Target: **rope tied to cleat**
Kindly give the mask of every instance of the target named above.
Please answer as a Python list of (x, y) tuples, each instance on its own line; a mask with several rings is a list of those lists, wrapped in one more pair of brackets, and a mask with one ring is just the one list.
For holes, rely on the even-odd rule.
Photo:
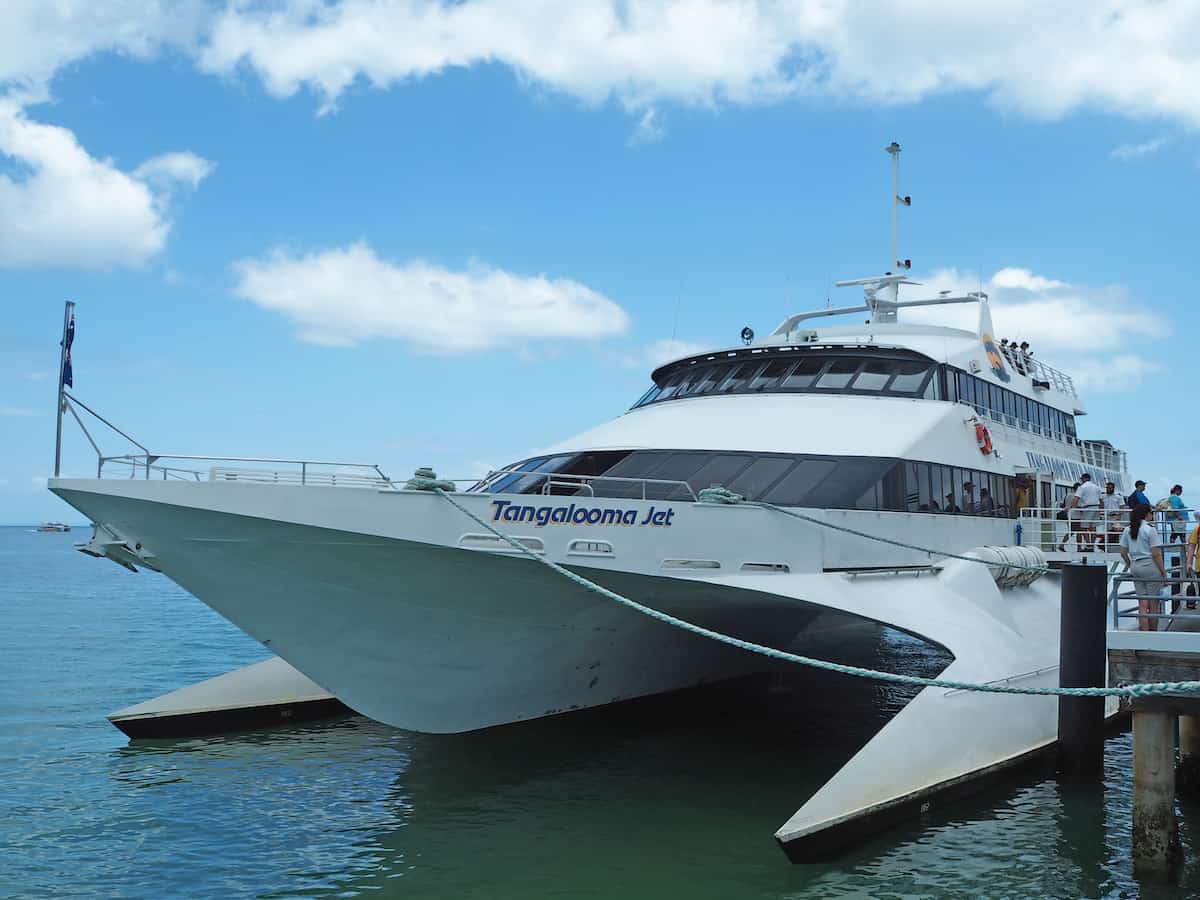
[[(431, 469), (423, 468), (405, 485), (411, 490), (436, 493), (478, 525), (529, 558), (548, 568), (574, 584), (650, 618), (695, 635), (768, 658), (841, 674), (890, 683), (998, 694), (1045, 696), (1105, 697), (1111, 696), (1133, 698), (1174, 694), (1200, 694), (1200, 681), (1159, 682), (1100, 688), (1027, 687), (1022, 688), (1001, 684), (982, 684), (946, 679), (908, 675), (843, 664), (796, 654), (744, 640), (691, 623), (633, 600), (579, 575), (533, 551), (475, 514), (452, 496), (454, 486), (444, 487), (449, 482), (439, 481)], [(712, 499), (706, 502), (730, 502), (726, 499)], [(974, 562), (984, 562), (970, 557), (959, 557)], [(725, 495), (738, 496), (722, 489), (718, 489)]]
[(716, 486), (699, 490), (698, 495), (699, 502), (715, 504), (753, 506), (770, 510), (795, 519), (869, 540), (945, 558), (957, 559), (992, 567), (1047, 574), (1052, 572), (1052, 568), (1041, 566), (1028, 566), (1015, 563), (1002, 563), (920, 546), (864, 532), (836, 524), (763, 501), (752, 501), (723, 487)]

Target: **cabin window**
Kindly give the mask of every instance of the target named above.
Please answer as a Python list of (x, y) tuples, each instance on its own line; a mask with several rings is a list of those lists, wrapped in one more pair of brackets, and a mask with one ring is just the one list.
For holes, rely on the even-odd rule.
[(826, 358), (817, 356), (810, 356), (801, 358), (795, 369), (790, 372), (782, 381), (781, 387), (785, 390), (801, 390), (811, 388), (817, 376), (824, 366)]
[(749, 382), (748, 387), (750, 391), (763, 391), (775, 389), (787, 373), (796, 364), (794, 359), (778, 359), (770, 362)]
[(692, 494), (675, 482), (686, 482), (694, 493), (718, 483), (752, 500), (760, 499), (781, 505), (820, 508), (972, 514), (986, 514), (967, 507), (963, 491), (968, 480), (973, 486), (971, 501), (978, 505), (983, 487), (989, 490), (995, 509), (985, 515), (1009, 516), (1013, 513), (1014, 484), (1010, 476), (916, 461), (863, 457), (836, 457), (738, 452), (648, 450), (631, 452), (621, 450), (563, 454), (526, 460), (512, 467), (517, 473), (501, 476), (490, 486), (483, 482), (470, 490), (497, 493), (551, 493), (590, 497), (690, 501)]
[(850, 388), (855, 391), (881, 392), (892, 378), (895, 371), (895, 361), (883, 359), (866, 361)]
[(824, 390), (839, 390), (845, 388), (859, 368), (861, 361), (855, 358), (834, 358), (815, 384), (816, 388)]
[(779, 480), (795, 463), (793, 458), (786, 457), (762, 457), (755, 460), (727, 485), (728, 489), (745, 497), (761, 497), (769, 487)]
[(895, 375), (888, 387), (892, 393), (905, 393), (919, 391), (930, 371), (930, 365), (920, 360), (899, 360), (894, 363), (895, 369)]

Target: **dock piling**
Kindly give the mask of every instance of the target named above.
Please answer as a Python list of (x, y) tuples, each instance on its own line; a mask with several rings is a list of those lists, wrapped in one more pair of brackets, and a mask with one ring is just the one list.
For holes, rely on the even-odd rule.
[[(1104, 687), (1106, 682), (1107, 572), (1103, 565), (1068, 564), (1062, 568), (1060, 635), (1060, 687)], [(1058, 715), (1059, 758), (1058, 767), (1060, 773), (1075, 776), (1099, 776), (1103, 774), (1104, 756), (1104, 697), (1060, 697)]]
[(1135, 867), (1166, 869), (1178, 861), (1181, 853), (1175, 810), (1175, 752), (1174, 717), (1169, 710), (1159, 708), (1139, 709), (1135, 706), (1133, 714), (1134, 747), (1133, 852)]

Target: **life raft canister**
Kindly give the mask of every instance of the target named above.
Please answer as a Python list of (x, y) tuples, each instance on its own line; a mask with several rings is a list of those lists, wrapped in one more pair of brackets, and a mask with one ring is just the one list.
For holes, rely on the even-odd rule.
[(993, 450), (993, 445), (987, 427), (981, 423), (976, 423), (975, 428), (977, 443), (981, 453), (985, 455), (990, 455)]

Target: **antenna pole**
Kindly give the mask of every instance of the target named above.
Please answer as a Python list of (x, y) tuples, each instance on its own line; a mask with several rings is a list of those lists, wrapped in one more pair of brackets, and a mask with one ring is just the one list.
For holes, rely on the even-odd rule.
[(65, 301), (62, 337), (60, 344), (60, 355), (58, 389), (56, 397), (56, 439), (54, 473), (55, 478), (60, 477), (62, 448), (62, 428), (64, 400), (64, 386), (65, 366), (68, 352), (67, 341), (67, 330), (75, 304), (71, 301)]
[(901, 201), (898, 191), (898, 164), (901, 147), (898, 143), (893, 141), (886, 149), (891, 157), (892, 165), (891, 215), (892, 221), (892, 235), (891, 258), (885, 271), (890, 272), (896, 271), (899, 259), (898, 252), (898, 206)]

